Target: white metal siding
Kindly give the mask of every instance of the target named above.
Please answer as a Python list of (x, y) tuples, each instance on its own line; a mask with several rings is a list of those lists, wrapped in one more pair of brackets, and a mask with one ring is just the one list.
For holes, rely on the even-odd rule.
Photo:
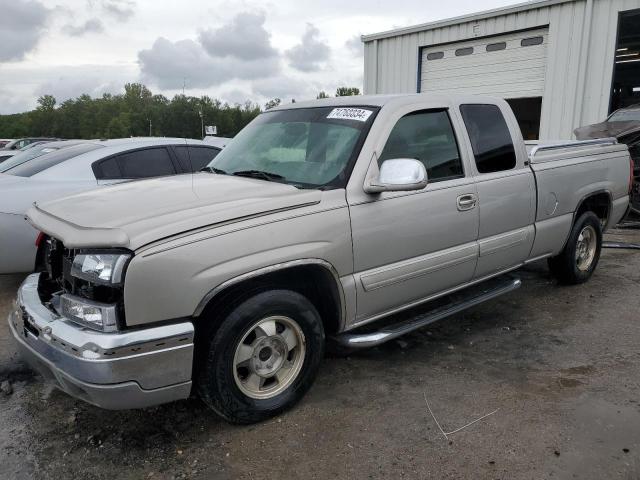
[[(421, 92), (434, 93), (452, 93), (490, 95), (506, 98), (541, 97), (544, 92), (548, 37), (548, 29), (544, 28), (522, 32), (426, 48), (422, 49)], [(521, 40), (532, 37), (543, 37), (543, 43), (539, 45), (521, 46)], [(487, 45), (503, 42), (507, 45), (504, 50), (487, 51)], [(469, 47), (473, 48), (473, 54), (456, 56), (456, 50)], [(429, 54), (441, 52), (445, 55), (440, 59), (428, 60)]]
[(497, 13), (487, 18), (463, 18), (437, 26), (390, 36), (381, 35), (365, 42), (364, 93), (415, 93), (418, 89), (418, 69), (420, 48), (446, 43), (472, 40), (477, 37), (500, 35), (527, 29), (548, 27), (548, 46), (540, 135), (541, 139), (570, 139), (574, 128), (603, 120), (608, 112), (619, 12), (640, 8), (640, 0), (576, 0), (565, 2), (548, 2), (542, 5), (530, 4), (509, 13)]

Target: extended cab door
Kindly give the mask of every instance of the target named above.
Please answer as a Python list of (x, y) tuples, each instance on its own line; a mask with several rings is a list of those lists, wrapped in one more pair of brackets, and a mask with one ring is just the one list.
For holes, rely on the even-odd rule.
[(347, 192), (352, 228), (357, 307), (356, 324), (362, 324), (470, 281), (475, 269), (478, 252), (477, 242), (479, 218), (475, 185), (459, 145), (459, 140), (448, 108), (424, 108), (417, 110), (415, 105), (401, 107), (392, 114), (378, 133), (369, 133), (378, 137), (368, 169), (383, 164), (386, 159), (411, 158), (424, 162), (428, 176), (428, 185), (423, 190), (404, 192), (363, 193), (362, 178), (356, 184), (350, 183)]
[(476, 179), (480, 215), (479, 236), (479, 257), (474, 278), (478, 279), (521, 266), (529, 256), (535, 235), (534, 223), (535, 211), (535, 181), (533, 173), (528, 165), (528, 157), (517, 122), (505, 102), (501, 107), (494, 104), (462, 104), (459, 108), (466, 130), (474, 159), (473, 168)]

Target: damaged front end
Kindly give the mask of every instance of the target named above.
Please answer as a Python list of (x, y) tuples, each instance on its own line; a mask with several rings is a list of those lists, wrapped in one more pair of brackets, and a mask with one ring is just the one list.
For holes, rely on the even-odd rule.
[(619, 142), (628, 146), (630, 155), (633, 162), (633, 181), (631, 190), (630, 209), (636, 216), (640, 216), (640, 121), (611, 121), (580, 127), (574, 130), (574, 134), (578, 140), (583, 140), (603, 138), (616, 138)]

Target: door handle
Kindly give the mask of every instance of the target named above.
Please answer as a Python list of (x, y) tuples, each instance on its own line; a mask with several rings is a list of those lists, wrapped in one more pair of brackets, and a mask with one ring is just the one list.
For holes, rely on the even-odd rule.
[(476, 206), (477, 202), (477, 197), (473, 194), (465, 194), (457, 197), (457, 207), (458, 211), (464, 211), (472, 209)]

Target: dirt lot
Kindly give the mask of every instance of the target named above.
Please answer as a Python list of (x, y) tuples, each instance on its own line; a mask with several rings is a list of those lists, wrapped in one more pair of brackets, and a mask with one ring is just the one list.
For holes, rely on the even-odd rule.
[[(45, 385), (16, 359), (5, 319), (20, 278), (0, 276), (0, 380), (11, 379), (14, 392), (0, 395), (0, 478), (166, 479), (179, 478), (446, 478), (538, 479), (543, 478), (640, 479), (640, 251), (605, 250), (595, 276), (586, 286), (560, 287), (551, 280), (543, 263), (519, 272), (525, 283), (520, 290), (382, 347), (346, 358), (327, 358), (316, 385), (296, 409), (271, 421), (246, 428), (225, 424), (195, 399), (141, 411), (107, 412), (79, 402)], [(445, 439), (425, 405), (425, 396), (444, 431), (452, 431), (488, 413), (497, 412)], [(640, 232), (618, 231), (614, 238), (640, 242)]]

